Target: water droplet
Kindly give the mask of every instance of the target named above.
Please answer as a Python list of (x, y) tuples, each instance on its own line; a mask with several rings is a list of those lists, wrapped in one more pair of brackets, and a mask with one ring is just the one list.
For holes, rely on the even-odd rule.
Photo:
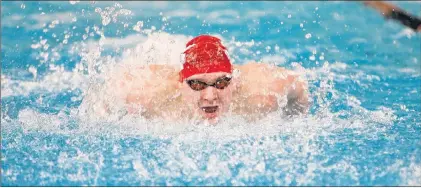
[(30, 66), (28, 69), (28, 71), (32, 73), (34, 77), (34, 80), (37, 76), (37, 70), (34, 66)]
[(114, 7), (121, 8), (122, 8), (122, 5), (118, 3), (116, 3), (115, 2)]
[(31, 48), (36, 49), (40, 47), (41, 46), (38, 42), (37, 44), (33, 44), (32, 43)]
[(133, 25), (133, 30), (140, 32), (140, 31), (143, 26), (143, 21), (138, 21), (136, 25), (134, 27)]
[(312, 37), (313, 36), (309, 33), (305, 35), (305, 38), (308, 39)]
[(25, 7), (25, 4), (22, 3), (21, 5), (21, 9), (25, 9), (26, 5)]
[(105, 26), (109, 24), (111, 20), (109, 17), (103, 17), (102, 24)]
[(309, 57), (309, 60), (314, 61), (315, 60), (315, 56), (313, 55)]
[(290, 14), (288, 14), (288, 18), (291, 18), (293, 16)]
[(46, 45), (44, 45), (43, 49), (46, 50), (48, 50), (49, 46), (47, 43)]
[(45, 45), (47, 41), (47, 39), (44, 39), (40, 41), (41, 46), (42, 45)]

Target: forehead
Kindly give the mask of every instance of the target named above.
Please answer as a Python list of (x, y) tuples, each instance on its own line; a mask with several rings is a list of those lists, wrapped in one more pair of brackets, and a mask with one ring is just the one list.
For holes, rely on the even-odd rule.
[(187, 80), (195, 79), (206, 80), (212, 80), (222, 77), (231, 75), (229, 74), (231, 73), (221, 72), (215, 72), (213, 73), (206, 73), (198, 74), (188, 77)]

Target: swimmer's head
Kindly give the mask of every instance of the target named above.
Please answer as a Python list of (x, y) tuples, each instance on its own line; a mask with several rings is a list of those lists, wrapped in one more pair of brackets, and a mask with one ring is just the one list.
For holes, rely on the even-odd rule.
[(232, 68), (230, 61), (226, 53), (226, 49), (218, 38), (207, 35), (201, 35), (188, 42), (186, 46), (187, 50), (184, 52), (185, 56), (183, 68), (180, 72), (180, 80), (182, 83), (182, 95), (185, 102), (191, 109), (196, 114), (213, 123), (218, 121), (219, 117), (228, 111), (232, 100), (233, 84), (233, 80), (231, 76)]
[(186, 49), (183, 54), (185, 55), (183, 66), (183, 68), (180, 72), (180, 81), (182, 82), (189, 77), (197, 74), (208, 73), (221, 72), (232, 73), (232, 67), (229, 59), (226, 53), (226, 48), (222, 44), (220, 39), (212, 36), (206, 35), (201, 35), (196, 37), (189, 41), (186, 45)]

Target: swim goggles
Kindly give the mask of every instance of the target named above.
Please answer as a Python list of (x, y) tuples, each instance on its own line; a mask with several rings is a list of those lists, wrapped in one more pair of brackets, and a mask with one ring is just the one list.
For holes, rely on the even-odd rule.
[(219, 78), (212, 84), (208, 84), (205, 82), (200, 81), (194, 79), (185, 81), (187, 82), (187, 83), (193, 90), (198, 91), (202, 90), (210, 86), (214, 87), (218, 89), (223, 89), (229, 85), (232, 77), (229, 77), (226, 76)]

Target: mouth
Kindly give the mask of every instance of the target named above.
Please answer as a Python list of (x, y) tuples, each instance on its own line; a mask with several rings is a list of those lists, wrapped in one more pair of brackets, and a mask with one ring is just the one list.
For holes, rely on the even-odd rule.
[(211, 114), (209, 113), (214, 113), (218, 110), (218, 106), (206, 106), (208, 107), (203, 107), (201, 108), (203, 112), (207, 113)]

